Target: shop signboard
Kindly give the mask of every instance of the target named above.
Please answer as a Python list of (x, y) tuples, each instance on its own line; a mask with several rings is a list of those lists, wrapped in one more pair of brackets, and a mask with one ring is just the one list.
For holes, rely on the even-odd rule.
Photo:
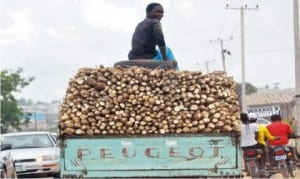
[(268, 106), (254, 107), (249, 107), (247, 110), (248, 113), (253, 113), (257, 114), (258, 117), (266, 117), (270, 116), (274, 114), (280, 114), (280, 106), (278, 105), (270, 105), (272, 106)]

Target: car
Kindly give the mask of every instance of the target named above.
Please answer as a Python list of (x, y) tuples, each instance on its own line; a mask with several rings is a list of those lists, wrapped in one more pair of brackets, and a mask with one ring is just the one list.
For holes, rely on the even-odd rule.
[(261, 117), (257, 118), (256, 124), (257, 123), (258, 124), (265, 125), (265, 126), (271, 123), (270, 121), (264, 118), (259, 118)]
[(9, 151), (11, 148), (11, 144), (6, 144), (1, 141), (0, 142), (1, 147), (0, 150), (0, 178), (6, 179), (7, 178), (17, 178), (17, 177), (14, 160), (11, 155), (10, 151)]
[(4, 134), (0, 135), (3, 139), (5, 143), (11, 144), (11, 149), (10, 151), (15, 161), (16, 172), (18, 176), (26, 176), (31, 175), (42, 176), (49, 175), (47, 176), (60, 177), (59, 153), (59, 149), (51, 135), (51, 133), (46, 131), (36, 131), (34, 132), (20, 132)]
[(55, 142), (57, 143), (58, 141), (58, 134), (53, 132), (52, 131), (51, 135)]

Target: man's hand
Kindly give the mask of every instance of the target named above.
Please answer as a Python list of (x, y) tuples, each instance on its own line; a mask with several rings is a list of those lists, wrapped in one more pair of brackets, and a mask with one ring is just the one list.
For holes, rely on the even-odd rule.
[(166, 48), (164, 47), (159, 47), (160, 49), (161, 54), (163, 59), (163, 61), (168, 61), (166, 53)]
[(280, 136), (275, 136), (275, 140), (279, 140), (280, 138)]

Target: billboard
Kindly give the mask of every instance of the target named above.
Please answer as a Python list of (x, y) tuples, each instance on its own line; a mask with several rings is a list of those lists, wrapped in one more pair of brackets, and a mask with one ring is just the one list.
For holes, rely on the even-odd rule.
[(280, 114), (280, 106), (278, 105), (271, 105), (273, 106), (268, 106), (258, 107), (248, 108), (247, 111), (249, 113), (254, 113), (259, 117), (266, 117), (270, 116), (274, 114)]
[(43, 113), (28, 113), (24, 115), (24, 118), (31, 120), (45, 120), (46, 118), (45, 114)]

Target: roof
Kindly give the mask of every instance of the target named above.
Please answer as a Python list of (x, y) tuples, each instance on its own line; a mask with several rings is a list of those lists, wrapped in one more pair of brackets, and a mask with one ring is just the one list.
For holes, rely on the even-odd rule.
[(295, 89), (286, 89), (282, 90), (269, 90), (261, 92), (254, 93), (249, 95), (246, 95), (246, 105), (251, 106), (256, 105), (275, 104), (289, 103), (293, 101), (295, 94)]
[(24, 135), (39, 134), (50, 134), (50, 132), (46, 131), (31, 131), (27, 132), (17, 132), (11, 133), (1, 134), (1, 136), (9, 136), (20, 135)]

